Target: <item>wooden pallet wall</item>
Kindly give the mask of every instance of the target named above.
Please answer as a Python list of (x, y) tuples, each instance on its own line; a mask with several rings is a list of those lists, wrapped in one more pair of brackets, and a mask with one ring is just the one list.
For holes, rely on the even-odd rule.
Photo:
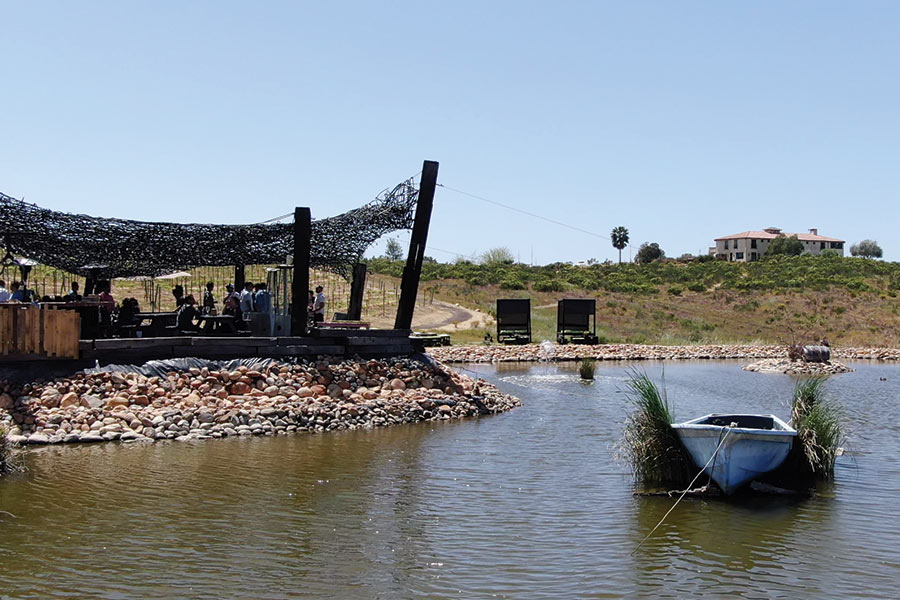
[(0, 307), (0, 356), (29, 358), (58, 358), (79, 359), (80, 317), (77, 312), (27, 304), (11, 303), (2, 303)]

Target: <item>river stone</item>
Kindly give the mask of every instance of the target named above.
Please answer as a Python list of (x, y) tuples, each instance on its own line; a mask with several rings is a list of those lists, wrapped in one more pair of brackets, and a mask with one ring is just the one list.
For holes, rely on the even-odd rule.
[(390, 387), (395, 390), (406, 390), (406, 385), (404, 381), (398, 378), (393, 378), (390, 383)]
[(47, 435), (43, 433), (32, 433), (27, 439), (27, 444), (45, 444), (49, 443), (49, 439)]
[(82, 434), (80, 438), (80, 442), (101, 442), (105, 440), (99, 433), (93, 432), (87, 432), (89, 433)]
[(72, 406), (76, 406), (80, 404), (80, 400), (77, 394), (73, 392), (68, 392), (61, 397), (59, 404), (60, 407), (64, 408)]
[(118, 407), (125, 407), (129, 405), (129, 399), (125, 397), (117, 396), (107, 400), (105, 404), (107, 408), (112, 409)]
[(78, 443), (81, 439), (81, 435), (77, 432), (71, 432), (64, 436), (62, 441), (65, 443)]
[(104, 400), (96, 396), (92, 395), (85, 395), (81, 397), (80, 403), (82, 407), (90, 409), (98, 409), (104, 407)]

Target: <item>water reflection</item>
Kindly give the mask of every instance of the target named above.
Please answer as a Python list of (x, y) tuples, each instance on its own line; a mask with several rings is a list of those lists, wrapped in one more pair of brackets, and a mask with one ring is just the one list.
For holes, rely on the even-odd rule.
[[(900, 394), (900, 366), (861, 365), (857, 372), (835, 378), (829, 387), (845, 402), (854, 428), (853, 457), (839, 458), (836, 483), (809, 499), (755, 498), (733, 502), (686, 499), (636, 555), (629, 554), (671, 506), (675, 499), (635, 497), (628, 469), (612, 457), (629, 404), (622, 393), (628, 364), (598, 363), (595, 383), (582, 385), (575, 364), (466, 366), (522, 398), (524, 406), (508, 414), (477, 420), (292, 437), (231, 439), (201, 442), (40, 448), (28, 453), (29, 472), (0, 481), (0, 508), (22, 518), (0, 517), (0, 597), (195, 598), (586, 598), (609, 597), (894, 597), (900, 570), (895, 551), (900, 526), (891, 516), (900, 510), (900, 445), (891, 433), (900, 421), (900, 409), (890, 394)], [(666, 387), (680, 417), (724, 409), (775, 412), (790, 397), (794, 379), (741, 372), (736, 362), (665, 365)], [(656, 379), (663, 373), (661, 364), (640, 363)]]
[[(690, 571), (694, 582), (716, 590), (716, 594), (745, 595), (752, 591), (763, 595), (772, 578), (778, 579), (786, 592), (794, 587), (796, 582), (809, 576), (808, 565), (803, 560), (803, 569), (798, 569), (797, 555), (818, 555), (816, 544), (820, 532), (829, 530), (833, 504), (808, 499), (773, 497), (754, 497), (727, 501), (685, 499), (636, 553), (634, 575), (637, 588), (648, 594), (662, 595), (677, 575)], [(649, 533), (674, 503), (674, 498), (640, 498), (633, 523), (633, 533), (636, 545)], [(805, 582), (796, 586), (796, 592), (818, 596), (824, 591)], [(765, 574), (766, 585), (760, 586), (752, 574)]]

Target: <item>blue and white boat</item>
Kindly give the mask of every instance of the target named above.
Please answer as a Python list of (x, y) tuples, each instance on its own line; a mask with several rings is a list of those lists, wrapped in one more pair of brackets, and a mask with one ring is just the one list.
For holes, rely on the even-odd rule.
[(787, 456), (798, 432), (774, 415), (742, 414), (711, 414), (686, 422), (672, 425), (684, 446), (698, 467), (702, 468), (709, 463), (705, 470), (726, 495), (730, 495), (743, 485), (758, 476), (778, 468)]

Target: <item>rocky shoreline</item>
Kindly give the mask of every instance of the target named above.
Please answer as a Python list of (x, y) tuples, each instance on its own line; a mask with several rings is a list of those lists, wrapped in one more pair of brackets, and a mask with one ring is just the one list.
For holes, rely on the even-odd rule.
[(520, 400), (481, 380), (473, 380), (438, 363), (428, 364), (405, 358), (374, 360), (337, 360), (301, 361), (296, 364), (274, 363), (258, 370), (242, 366), (232, 371), (195, 368), (158, 377), (118, 372), (78, 373), (66, 378), (17, 386), (0, 380), (0, 430), (6, 429), (8, 442), (24, 444), (44, 444), (116, 441), (197, 440), (239, 436), (274, 435), (376, 427), (423, 421), (449, 420), (503, 412), (520, 405)]
[[(626, 344), (578, 345), (561, 345), (549, 342), (539, 344), (519, 345), (480, 345), (435, 347), (427, 349), (428, 354), (443, 362), (476, 363), (533, 361), (549, 360), (554, 361), (568, 361), (592, 358), (599, 360), (706, 360), (733, 359), (778, 359), (786, 357), (787, 351), (784, 345), (701, 345), (677, 346)], [(862, 348), (844, 347), (832, 349), (832, 357), (847, 360), (900, 360), (900, 348)]]
[(852, 372), (853, 369), (837, 361), (831, 361), (827, 363), (805, 362), (801, 360), (793, 361), (787, 358), (774, 358), (770, 359), (763, 359), (742, 367), (743, 370), (752, 372), (816, 376), (824, 376)]

